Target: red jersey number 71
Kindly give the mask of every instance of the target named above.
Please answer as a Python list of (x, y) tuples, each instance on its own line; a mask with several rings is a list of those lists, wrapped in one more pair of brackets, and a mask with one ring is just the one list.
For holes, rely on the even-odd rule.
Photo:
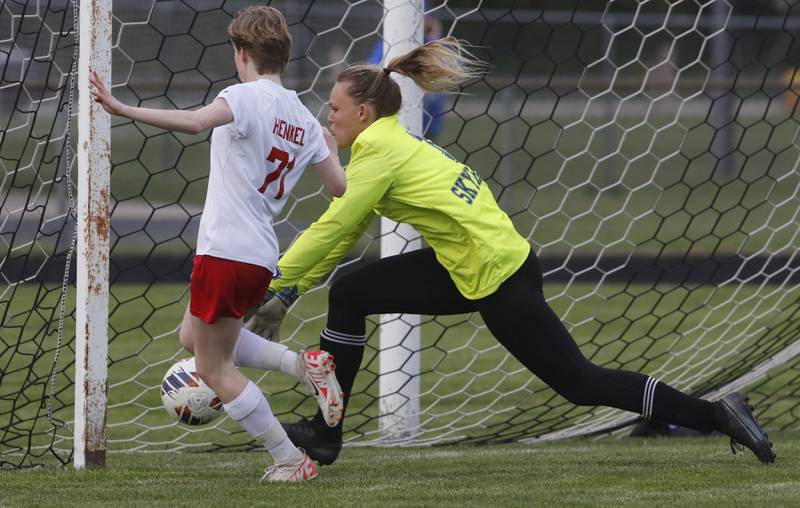
[(264, 182), (258, 191), (263, 194), (271, 183), (280, 179), (279, 186), (275, 199), (281, 199), (284, 193), (284, 181), (287, 174), (294, 168), (295, 159), (290, 160), (287, 152), (273, 146), (266, 160), (273, 163), (278, 162), (277, 168), (266, 176)]

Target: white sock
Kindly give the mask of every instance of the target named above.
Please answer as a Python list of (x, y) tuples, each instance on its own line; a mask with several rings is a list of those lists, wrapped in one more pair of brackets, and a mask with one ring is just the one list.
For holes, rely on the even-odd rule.
[(288, 438), (284, 429), (275, 418), (266, 399), (261, 391), (253, 382), (249, 381), (244, 390), (231, 402), (224, 404), (225, 411), (255, 438), (262, 442), (277, 463), (283, 463), (301, 453)]
[(302, 457), (303, 452), (294, 445), (287, 435), (284, 429), (280, 423), (276, 421), (274, 425), (268, 429), (258, 437), (272, 456), (276, 463), (281, 463), (294, 462)]
[(249, 367), (267, 370), (280, 371), (298, 380), (302, 379), (302, 372), (298, 372), (298, 353), (289, 350), (287, 346), (265, 339), (242, 327), (235, 347), (234, 356), (234, 365), (241, 367)]

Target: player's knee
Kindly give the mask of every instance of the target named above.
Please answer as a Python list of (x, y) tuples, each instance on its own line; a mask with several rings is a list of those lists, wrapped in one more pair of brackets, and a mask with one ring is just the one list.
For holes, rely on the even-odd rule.
[(218, 375), (213, 369), (203, 368), (198, 364), (197, 367), (197, 374), (212, 390), (216, 390), (220, 385), (221, 376)]
[(593, 365), (584, 367), (568, 373), (559, 385), (554, 387), (558, 393), (572, 403), (579, 406), (589, 406), (602, 405), (601, 399), (601, 395), (598, 391), (600, 384), (596, 370)]
[(582, 383), (578, 382), (566, 382), (568, 383), (563, 383), (556, 387), (553, 387), (559, 394), (573, 404), (580, 406), (593, 405), (593, 395), (590, 393), (591, 389)]
[(179, 341), (182, 347), (187, 351), (194, 354), (194, 343), (191, 335), (188, 329), (185, 325), (181, 325), (179, 332)]
[(223, 373), (219, 368), (216, 368), (214, 362), (207, 362), (202, 359), (204, 358), (197, 357), (195, 358), (196, 364), (197, 374), (207, 385), (213, 389), (218, 386), (221, 379), (222, 379)]
[(331, 287), (329, 294), (329, 309), (346, 310), (351, 309), (357, 300), (357, 294), (354, 290), (353, 282), (350, 277), (345, 276), (335, 282)]
[(580, 406), (591, 406), (598, 405), (595, 401), (593, 395), (585, 391), (578, 389), (570, 389), (559, 393), (571, 403)]

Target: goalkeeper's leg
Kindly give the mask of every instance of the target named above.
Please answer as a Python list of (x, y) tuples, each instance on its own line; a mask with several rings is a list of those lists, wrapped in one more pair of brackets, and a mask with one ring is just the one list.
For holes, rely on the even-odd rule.
[(535, 254), (531, 253), (530, 257), (519, 271), (506, 280), (494, 294), (477, 301), (477, 306), (489, 330), (521, 363), (568, 400), (578, 405), (609, 406), (642, 414), (646, 418), (709, 432), (718, 430), (747, 446), (765, 463), (774, 460), (770, 443), (745, 404), (739, 397), (715, 403), (685, 394), (651, 377), (635, 372), (603, 368), (593, 364), (586, 359), (561, 321), (547, 304), (542, 292), (542, 276)]
[[(344, 408), (347, 409), (351, 391), (363, 357), (366, 340), (365, 316), (384, 313), (404, 313), (438, 315), (461, 314), (475, 311), (474, 302), (463, 297), (458, 291), (448, 273), (435, 258), (433, 251), (428, 248), (379, 260), (354, 270), (338, 279), (331, 288), (329, 295), (329, 309), (327, 325), (321, 334), (320, 349), (331, 353), (336, 364), (336, 375), (344, 395)], [(333, 428), (326, 426), (321, 413), (310, 420), (284, 426), (292, 441), (305, 449), (310, 456), (323, 464), (330, 464), (336, 459), (341, 447), (343, 421)]]

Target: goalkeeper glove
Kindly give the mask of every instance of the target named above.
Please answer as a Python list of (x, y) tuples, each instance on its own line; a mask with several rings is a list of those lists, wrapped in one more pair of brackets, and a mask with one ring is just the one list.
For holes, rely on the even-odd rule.
[(267, 338), (273, 341), (279, 341), (279, 330), (282, 322), (290, 306), (299, 296), (297, 289), (293, 287), (281, 290), (276, 293), (271, 291), (267, 293), (266, 303), (262, 304), (245, 324), (244, 327), (260, 336)]

